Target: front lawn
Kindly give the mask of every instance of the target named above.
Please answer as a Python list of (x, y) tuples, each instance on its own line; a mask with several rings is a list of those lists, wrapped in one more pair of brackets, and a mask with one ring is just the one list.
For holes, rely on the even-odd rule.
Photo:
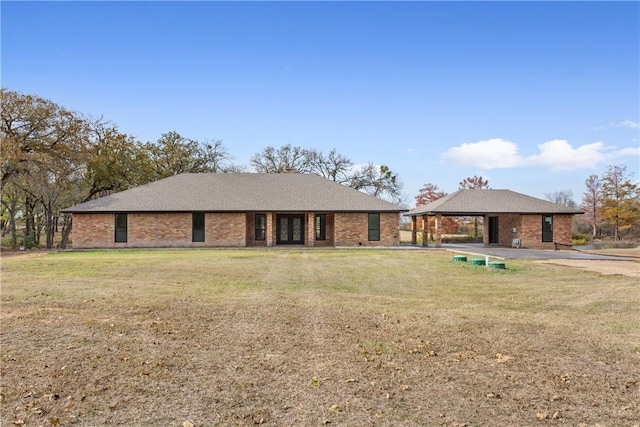
[(640, 287), (637, 278), (604, 275), (556, 265), (509, 260), (505, 271), (452, 263), (452, 253), (438, 251), (364, 249), (296, 250), (242, 250), (153, 250), (72, 252), (2, 257), (0, 381), (1, 425), (155, 425), (162, 426), (259, 425), (279, 426), (570, 425), (638, 425), (640, 421)]

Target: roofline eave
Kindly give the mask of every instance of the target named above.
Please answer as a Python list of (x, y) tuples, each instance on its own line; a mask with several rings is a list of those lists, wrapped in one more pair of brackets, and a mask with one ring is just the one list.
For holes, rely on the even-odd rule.
[(408, 213), (402, 214), (407, 217), (430, 216), (434, 216), (438, 214), (449, 217), (458, 216), (474, 216), (497, 215), (506, 215), (510, 214), (525, 215), (580, 215), (585, 213), (579, 211), (567, 212), (532, 212), (528, 211), (514, 212), (447, 212), (427, 211), (429, 212), (412, 213)]
[(114, 210), (68, 210), (64, 209), (60, 211), (61, 213), (74, 214), (104, 214), (127, 213), (185, 213), (196, 212), (219, 213), (251, 213), (274, 212), (282, 212), (286, 213), (303, 212), (350, 213), (399, 213), (408, 212), (410, 209), (373, 209), (351, 210), (319, 209), (274, 209), (271, 208), (267, 209), (236, 210), (204, 209), (184, 209), (172, 210), (168, 209), (156, 210), (151, 209), (135, 210), (130, 209)]

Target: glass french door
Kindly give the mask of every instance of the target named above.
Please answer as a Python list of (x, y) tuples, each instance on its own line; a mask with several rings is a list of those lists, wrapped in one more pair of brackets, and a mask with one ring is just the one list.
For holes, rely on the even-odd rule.
[(304, 244), (304, 215), (277, 215), (277, 244)]

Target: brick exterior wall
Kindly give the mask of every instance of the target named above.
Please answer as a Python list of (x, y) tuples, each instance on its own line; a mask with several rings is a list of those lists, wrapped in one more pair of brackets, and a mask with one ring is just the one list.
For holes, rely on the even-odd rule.
[[(77, 249), (94, 248), (140, 248), (163, 247), (225, 247), (268, 246), (269, 241), (275, 247), (276, 226), (275, 213), (267, 213), (267, 239), (263, 241), (255, 241), (255, 213), (205, 213), (205, 242), (192, 242), (192, 213), (128, 213), (127, 243), (115, 243), (115, 217), (114, 213), (100, 214), (89, 214), (77, 213), (73, 215), (72, 247)], [(305, 224), (305, 246), (390, 246), (399, 245), (399, 213), (380, 213), (380, 241), (368, 241), (368, 218), (366, 213), (326, 213), (326, 241), (315, 241), (315, 213), (307, 213)]]
[(245, 246), (245, 214), (239, 213), (205, 213), (205, 242), (192, 242), (192, 213), (128, 213), (127, 243), (115, 243), (115, 214), (108, 214), (73, 214), (73, 232), (72, 247), (77, 249), (84, 248), (134, 248), (157, 247), (202, 247)]
[(222, 246), (235, 247), (239, 246), (243, 247), (246, 246), (246, 219), (247, 215), (243, 213), (207, 213), (205, 216), (205, 242), (200, 244), (206, 246)]
[[(522, 248), (543, 249), (555, 249), (556, 244), (565, 245), (571, 245), (572, 241), (572, 230), (573, 220), (572, 215), (553, 215), (553, 242), (542, 242), (542, 215), (532, 215), (506, 214), (498, 216), (499, 238), (498, 244), (502, 246), (512, 246), (513, 239), (520, 238)], [(484, 244), (489, 244), (489, 216), (485, 216), (486, 229), (483, 238)], [(515, 234), (513, 231), (514, 227), (516, 230)]]
[[(521, 219), (521, 214), (504, 214), (502, 215), (497, 215), (498, 219), (498, 245), (511, 247), (514, 239), (520, 237)], [(494, 215), (485, 215), (483, 222), (483, 244), (489, 244), (490, 232), (490, 222), (489, 218), (494, 217)], [(516, 230), (515, 234), (513, 231), (514, 227)]]
[(335, 231), (334, 235), (335, 241), (335, 246), (396, 246), (400, 244), (399, 221), (399, 213), (380, 213), (380, 241), (368, 241), (368, 213), (335, 213)]
[(572, 231), (573, 219), (572, 215), (553, 215), (553, 242), (542, 242), (542, 215), (521, 215), (521, 226), (520, 237), (522, 241), (522, 246), (527, 248), (544, 249), (555, 249), (556, 243), (562, 245), (572, 245)]
[(72, 243), (72, 248), (108, 248), (115, 247), (114, 239), (115, 237), (115, 219), (113, 214), (73, 214)]
[(117, 247), (149, 247), (188, 246), (191, 244), (192, 224), (190, 213), (128, 213), (127, 243), (113, 243)]

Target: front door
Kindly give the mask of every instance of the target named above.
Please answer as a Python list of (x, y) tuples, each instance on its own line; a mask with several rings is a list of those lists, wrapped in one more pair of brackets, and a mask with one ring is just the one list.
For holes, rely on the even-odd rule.
[(489, 243), (492, 244), (498, 244), (499, 242), (499, 217), (489, 217)]
[(304, 244), (304, 215), (277, 215), (277, 244)]

